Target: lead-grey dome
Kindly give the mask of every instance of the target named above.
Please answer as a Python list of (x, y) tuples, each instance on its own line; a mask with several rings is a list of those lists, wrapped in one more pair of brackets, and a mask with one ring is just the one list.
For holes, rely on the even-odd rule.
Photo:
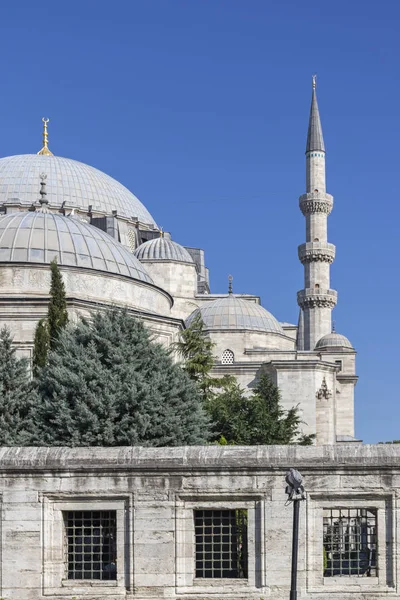
[(86, 211), (91, 204), (92, 210), (110, 214), (115, 209), (119, 215), (130, 218), (135, 217), (141, 222), (156, 226), (154, 219), (136, 196), (116, 180), (95, 168), (75, 160), (54, 156), (36, 155), (28, 154), (0, 158), (0, 205), (17, 199), (24, 205), (28, 207), (37, 202), (40, 176), (44, 172), (47, 176), (47, 197), (51, 208), (60, 207), (64, 201), (69, 206), (79, 208)]
[(272, 314), (260, 305), (254, 302), (235, 297), (232, 293), (228, 296), (223, 298), (208, 302), (203, 306), (193, 312), (187, 319), (186, 324), (188, 325), (196, 315), (200, 313), (206, 330), (247, 330), (274, 333), (284, 335), (284, 331), (279, 323)]
[(333, 332), (322, 337), (316, 344), (315, 349), (321, 350), (322, 349), (330, 350), (331, 349), (338, 348), (342, 349), (344, 348), (349, 349), (353, 349), (352, 345), (348, 338), (341, 334)]
[(159, 237), (154, 239), (146, 241), (137, 248), (134, 253), (137, 258), (142, 261), (157, 261), (159, 260), (184, 262), (193, 264), (194, 262), (188, 251), (181, 245), (171, 240), (164, 237)]
[(37, 212), (17, 212), (0, 217), (0, 263), (8, 262), (49, 264), (55, 257), (59, 265), (88, 268), (131, 277), (149, 283), (154, 283), (143, 265), (121, 244), (104, 232), (89, 224), (72, 217), (68, 217), (55, 213), (35, 211)]

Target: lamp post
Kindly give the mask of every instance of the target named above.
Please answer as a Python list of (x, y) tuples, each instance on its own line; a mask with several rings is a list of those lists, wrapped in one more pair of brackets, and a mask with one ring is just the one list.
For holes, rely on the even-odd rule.
[(297, 573), (298, 551), (299, 525), (299, 514), (300, 502), (306, 499), (306, 493), (303, 485), (302, 484), (303, 479), (301, 475), (297, 470), (290, 468), (286, 475), (285, 479), (287, 484), (285, 492), (288, 496), (286, 504), (293, 502), (293, 523), (292, 546), (291, 582), (290, 596), (290, 600), (297, 600)]

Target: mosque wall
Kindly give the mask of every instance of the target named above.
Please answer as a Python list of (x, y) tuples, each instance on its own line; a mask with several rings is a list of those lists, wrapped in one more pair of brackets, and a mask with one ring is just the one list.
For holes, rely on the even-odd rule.
[(163, 261), (159, 260), (154, 262), (148, 261), (142, 261), (147, 271), (155, 283), (160, 287), (168, 292), (174, 299), (174, 305), (171, 311), (173, 315), (184, 320), (199, 306), (195, 299), (197, 292), (197, 271), (195, 265), (169, 261)]
[(336, 427), (339, 434), (345, 436), (354, 436), (355, 432), (354, 423), (355, 425), (354, 404), (354, 381), (350, 380), (350, 381), (345, 377), (341, 378), (338, 374), (336, 386)]
[[(182, 327), (182, 321), (173, 318), (171, 312), (172, 301), (168, 294), (154, 287), (132, 279), (120, 277), (111, 274), (96, 272), (79, 268), (74, 269), (60, 267), (65, 285), (69, 312), (71, 320), (77, 320), (78, 315), (89, 316), (92, 311), (114, 306), (123, 306), (142, 318), (161, 344), (169, 347)], [(0, 326), (8, 325), (21, 355), (31, 357), (36, 326), (38, 321), (47, 316), (50, 284), (50, 270), (48, 265), (14, 265), (10, 266), (0, 266)]]
[[(140, 309), (146, 308), (146, 311), (158, 314), (169, 315), (172, 301), (167, 293), (138, 281), (104, 272), (94, 272), (90, 269), (78, 268), (67, 268), (60, 266), (67, 295), (75, 296), (88, 301), (106, 303), (112, 305), (117, 305)], [(2, 297), (23, 296), (30, 297), (36, 295), (41, 296), (48, 295), (51, 277), (49, 265), (24, 265), (18, 266), (0, 266), (0, 288)]]
[(251, 354), (247, 354), (247, 350), (258, 349), (263, 349), (267, 352), (270, 350), (280, 350), (287, 351), (294, 350), (295, 340), (278, 334), (245, 330), (216, 330), (207, 332), (209, 337), (215, 345), (214, 350), (214, 354), (217, 360), (220, 361), (224, 351), (228, 349), (234, 353), (235, 361), (245, 362), (253, 360)]
[[(285, 506), (285, 473), (290, 466), (301, 472), (308, 498), (300, 503), (298, 578), (298, 596), (305, 599), (375, 600), (399, 597), (400, 512), (397, 505), (400, 492), (400, 447), (395, 445), (361, 446), (338, 445), (318, 447), (275, 446), (241, 447), (218, 446), (175, 448), (0, 448), (1, 596), (10, 600), (62, 599), (99, 600), (166, 598), (237, 598), (286, 600), (289, 596), (292, 529), (292, 505)], [(219, 538), (222, 526), (225, 542)]]

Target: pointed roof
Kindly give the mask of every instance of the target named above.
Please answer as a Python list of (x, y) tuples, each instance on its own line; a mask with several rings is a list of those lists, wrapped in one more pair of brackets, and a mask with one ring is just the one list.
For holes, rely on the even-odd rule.
[(317, 99), (316, 92), (316, 77), (314, 74), (313, 79), (312, 99), (310, 112), (308, 132), (307, 139), (306, 152), (315, 151), (321, 151), (325, 152), (325, 148), (324, 143), (320, 118)]

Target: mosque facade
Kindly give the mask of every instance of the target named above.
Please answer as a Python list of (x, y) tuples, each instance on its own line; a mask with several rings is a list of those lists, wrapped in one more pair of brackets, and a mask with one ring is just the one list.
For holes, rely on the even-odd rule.
[(299, 404), (305, 424), (303, 433), (316, 433), (316, 445), (358, 442), (354, 437), (354, 388), (357, 381), (354, 348), (346, 337), (332, 330), (332, 311), (337, 301), (337, 292), (330, 286), (330, 267), (335, 257), (335, 246), (328, 241), (328, 217), (333, 207), (333, 197), (326, 192), (326, 157), (314, 77), (306, 147), (306, 189), (298, 202), (305, 221), (305, 242), (298, 247), (298, 257), (304, 268), (304, 285), (297, 295), (299, 318), (298, 324), (281, 323), (261, 304), (258, 296), (232, 293), (231, 285), (227, 294), (212, 294), (203, 249), (182, 246), (167, 232), (163, 232), (143, 204), (123, 185), (99, 170), (71, 159), (54, 156), (49, 148), (47, 122), (44, 118), (43, 146), (39, 153), (0, 158), (0, 324), (9, 326), (20, 354), (31, 357), (36, 324), (47, 314), (50, 283), (50, 262), (56, 258), (64, 277), (70, 319), (113, 305), (124, 307), (142, 319), (161, 343), (169, 346), (199, 312), (205, 325), (205, 333), (214, 343), (216, 375), (234, 375), (243, 388), (251, 390), (261, 373), (268, 373), (280, 388), (285, 409)]

